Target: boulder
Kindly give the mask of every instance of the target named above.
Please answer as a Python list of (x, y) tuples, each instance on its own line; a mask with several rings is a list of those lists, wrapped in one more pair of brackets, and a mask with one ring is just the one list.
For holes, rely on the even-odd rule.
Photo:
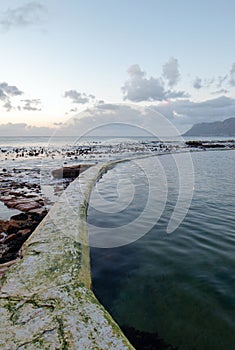
[(90, 167), (96, 165), (94, 164), (78, 164), (80, 165), (72, 166), (68, 166), (53, 170), (52, 173), (53, 177), (57, 179), (66, 178), (74, 178), (78, 177), (80, 173), (84, 172), (86, 170)]
[(24, 212), (27, 212), (31, 210), (36, 209), (41, 207), (41, 204), (37, 202), (33, 201), (32, 202), (22, 203), (18, 203), (14, 208)]

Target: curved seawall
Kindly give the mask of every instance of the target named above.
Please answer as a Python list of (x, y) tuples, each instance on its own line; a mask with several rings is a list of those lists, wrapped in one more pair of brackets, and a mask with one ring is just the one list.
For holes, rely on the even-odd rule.
[(88, 238), (86, 219), (87, 208), (91, 191), (95, 182), (112, 163), (94, 166), (90, 168), (69, 185), (58, 201), (52, 208), (48, 214), (23, 246), (22, 251), (23, 258), (10, 268), (1, 280), (0, 309), (1, 317), (0, 330), (1, 334), (0, 343), (0, 349), (15, 350), (28, 349), (63, 349), (90, 350), (97, 349), (108, 350), (117, 349), (121, 350), (134, 349), (125, 337), (117, 325), (108, 313), (98, 301), (90, 288), (91, 283)]

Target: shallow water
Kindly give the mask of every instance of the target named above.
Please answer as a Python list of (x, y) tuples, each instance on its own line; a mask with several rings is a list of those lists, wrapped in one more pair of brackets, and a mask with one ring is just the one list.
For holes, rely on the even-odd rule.
[[(233, 349), (235, 342), (235, 256), (234, 252), (235, 236), (234, 224), (235, 218), (234, 200), (235, 196), (234, 176), (235, 162), (235, 151), (215, 151), (211, 152), (191, 153), (195, 169), (195, 186), (193, 198), (190, 208), (182, 224), (171, 234), (166, 234), (166, 228), (178, 195), (178, 179), (176, 175), (176, 168), (169, 156), (160, 157), (162, 166), (166, 174), (168, 192), (166, 205), (160, 218), (147, 234), (130, 244), (114, 248), (91, 248), (93, 289), (100, 300), (121, 326), (130, 326), (142, 331), (156, 333), (168, 343), (180, 349), (210, 350)], [(153, 164), (145, 160), (148, 174), (137, 170), (134, 164), (120, 164), (103, 176), (96, 188), (103, 199), (99, 198), (96, 191), (92, 195), (88, 218), (90, 229), (91, 244), (96, 234), (96, 226), (105, 228), (104, 242), (109, 228), (115, 227), (118, 235), (118, 227), (130, 223), (143, 212), (144, 204), (148, 195), (146, 191), (148, 176), (155, 176), (159, 173), (149, 171)], [(158, 211), (165, 200), (160, 194), (159, 189), (164, 189), (164, 176), (156, 184), (159, 195), (156, 199), (158, 203)], [(131, 192), (131, 202), (124, 208), (119, 206), (128, 202), (124, 195), (130, 196), (130, 184), (130, 180), (134, 188)], [(128, 225), (128, 236), (134, 239), (136, 235)], [(122, 190), (116, 187), (117, 180), (123, 186)], [(143, 222), (143, 227), (139, 226), (139, 230), (144, 229), (147, 222)]]

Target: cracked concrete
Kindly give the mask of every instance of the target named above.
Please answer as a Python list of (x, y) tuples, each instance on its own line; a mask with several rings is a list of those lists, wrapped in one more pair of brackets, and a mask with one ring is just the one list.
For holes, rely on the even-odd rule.
[(0, 341), (0, 349), (9, 350), (59, 349), (94, 350), (119, 350), (134, 349), (125, 337), (118, 326), (97, 299), (90, 289), (91, 284), (88, 239), (86, 223), (86, 212), (91, 190), (95, 182), (105, 169), (105, 165), (96, 165), (85, 172), (69, 186), (45, 218), (36, 229), (22, 249), (23, 258), (10, 268), (1, 280), (0, 307), (1, 320), (0, 327), (1, 336)]

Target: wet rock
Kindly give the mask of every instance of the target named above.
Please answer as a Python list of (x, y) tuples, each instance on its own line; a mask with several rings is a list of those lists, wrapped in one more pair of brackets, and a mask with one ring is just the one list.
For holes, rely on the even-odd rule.
[(4, 241), (6, 237), (7, 236), (5, 232), (1, 232), (0, 235), (0, 243)]
[(11, 233), (13, 234), (8, 235), (5, 239), (3, 243), (5, 244), (13, 240), (17, 237), (15, 233)]
[(5, 232), (7, 229), (9, 224), (8, 221), (0, 220), (0, 230), (1, 232)]
[(65, 178), (76, 178), (81, 173), (88, 169), (90, 167), (94, 165), (95, 164), (80, 164), (80, 165), (68, 167), (64, 167), (57, 169), (53, 170), (52, 173), (53, 177), (58, 179)]
[(41, 204), (37, 202), (30, 202), (26, 203), (20, 203), (16, 205), (15, 206), (14, 208), (24, 212), (27, 212), (31, 210), (36, 209), (41, 207)]
[(24, 236), (28, 235), (32, 232), (31, 231), (30, 229), (21, 229), (23, 230), (19, 230), (17, 233), (17, 235)]
[(36, 220), (42, 217), (46, 216), (47, 212), (48, 212), (47, 209), (43, 208), (37, 208), (39, 209), (34, 209), (29, 211), (28, 213), (30, 214), (32, 218), (36, 219)]
[(22, 213), (15, 215), (11, 216), (10, 220), (11, 219), (12, 220), (19, 221), (23, 221), (28, 219), (28, 214), (24, 213)]
[(27, 193), (23, 196), (26, 198), (33, 198), (37, 197), (37, 195), (32, 193)]
[(20, 228), (20, 224), (14, 221), (15, 220), (10, 220), (8, 223), (8, 228), (7, 226), (6, 232), (9, 234), (17, 232), (17, 230)]

